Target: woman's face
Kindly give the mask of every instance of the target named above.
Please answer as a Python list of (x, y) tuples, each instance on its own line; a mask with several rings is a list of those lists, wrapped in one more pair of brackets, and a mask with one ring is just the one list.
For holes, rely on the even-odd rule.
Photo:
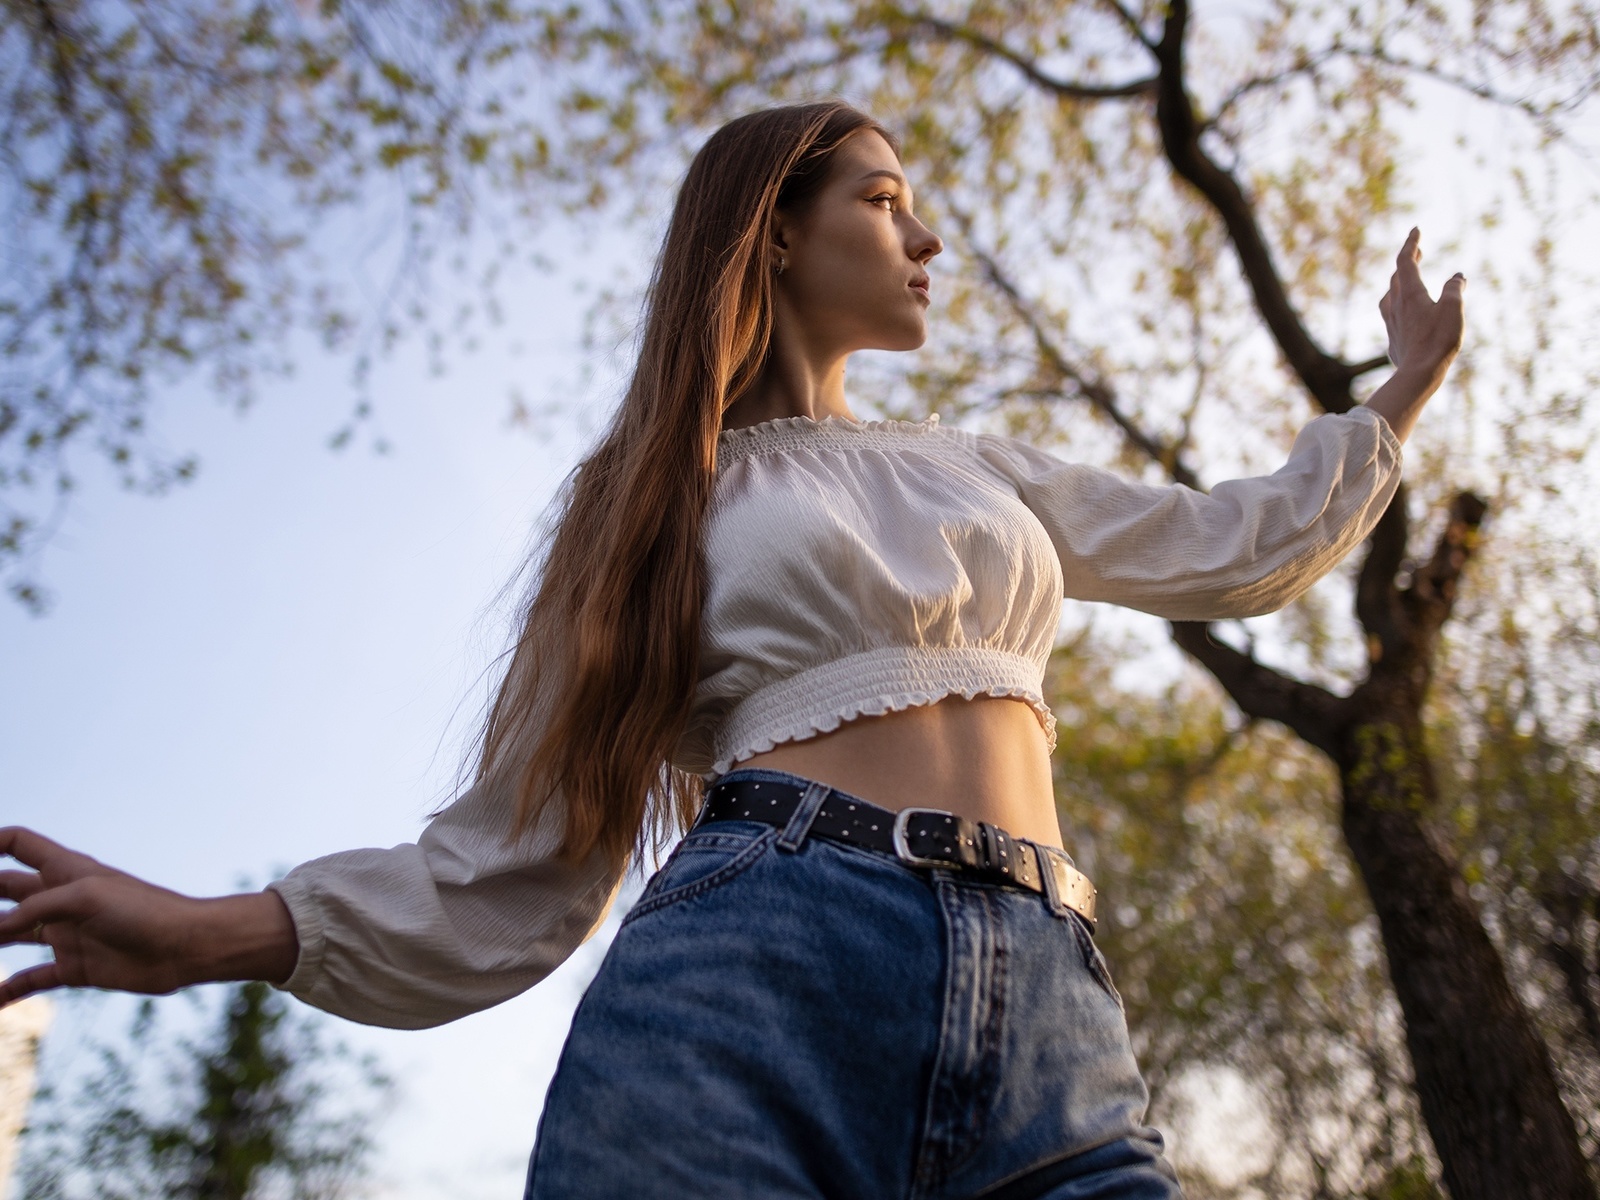
[(942, 250), (942, 241), (913, 215), (912, 191), (888, 142), (874, 130), (863, 130), (847, 139), (836, 153), (828, 179), (803, 212), (793, 217), (780, 213), (777, 220), (778, 252), (786, 265), (777, 280), (777, 319), (812, 353), (825, 356), (863, 349), (905, 350), (920, 347), (927, 337), (926, 311), (929, 304), (928, 261)]

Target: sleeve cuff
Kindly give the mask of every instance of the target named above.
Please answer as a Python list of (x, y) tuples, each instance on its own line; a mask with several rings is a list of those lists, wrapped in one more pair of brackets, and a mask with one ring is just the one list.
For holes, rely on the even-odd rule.
[(313, 990), (314, 981), (321, 969), (326, 946), (326, 934), (319, 910), (304, 883), (292, 873), (267, 885), (267, 889), (276, 892), (285, 903), (295, 927), (298, 944), (298, 955), (295, 968), (287, 979), (272, 986), (303, 999)]
[(1386, 418), (1379, 413), (1363, 405), (1356, 405), (1346, 413), (1340, 415), (1368, 421), (1376, 426), (1380, 443), (1383, 449), (1394, 463), (1399, 464), (1403, 459), (1402, 445)]

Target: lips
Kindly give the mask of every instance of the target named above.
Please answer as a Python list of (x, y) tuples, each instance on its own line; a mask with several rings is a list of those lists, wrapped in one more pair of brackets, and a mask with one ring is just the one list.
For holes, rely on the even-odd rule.
[(923, 275), (912, 280), (908, 286), (913, 290), (918, 292), (926, 299), (930, 298), (930, 290), (929, 286), (930, 282), (929, 276)]

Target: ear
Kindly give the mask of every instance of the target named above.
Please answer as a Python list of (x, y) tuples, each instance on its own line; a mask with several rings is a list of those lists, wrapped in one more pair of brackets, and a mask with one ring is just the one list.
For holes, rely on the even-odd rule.
[(768, 235), (774, 252), (785, 253), (791, 249), (796, 223), (791, 215), (775, 210), (770, 221)]

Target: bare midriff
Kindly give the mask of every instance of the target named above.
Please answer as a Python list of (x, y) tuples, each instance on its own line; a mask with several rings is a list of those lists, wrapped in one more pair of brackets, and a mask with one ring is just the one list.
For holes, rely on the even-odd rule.
[(851, 721), (835, 731), (806, 740), (787, 743), (739, 762), (736, 766), (775, 769), (818, 780), (894, 811), (913, 806), (938, 809), (998, 825), (1013, 835), (1056, 846), (1063, 845), (1054, 802), (1047, 738), (1037, 714), (1026, 701), (1007, 698), (965, 699), (955, 695), (935, 704)]

